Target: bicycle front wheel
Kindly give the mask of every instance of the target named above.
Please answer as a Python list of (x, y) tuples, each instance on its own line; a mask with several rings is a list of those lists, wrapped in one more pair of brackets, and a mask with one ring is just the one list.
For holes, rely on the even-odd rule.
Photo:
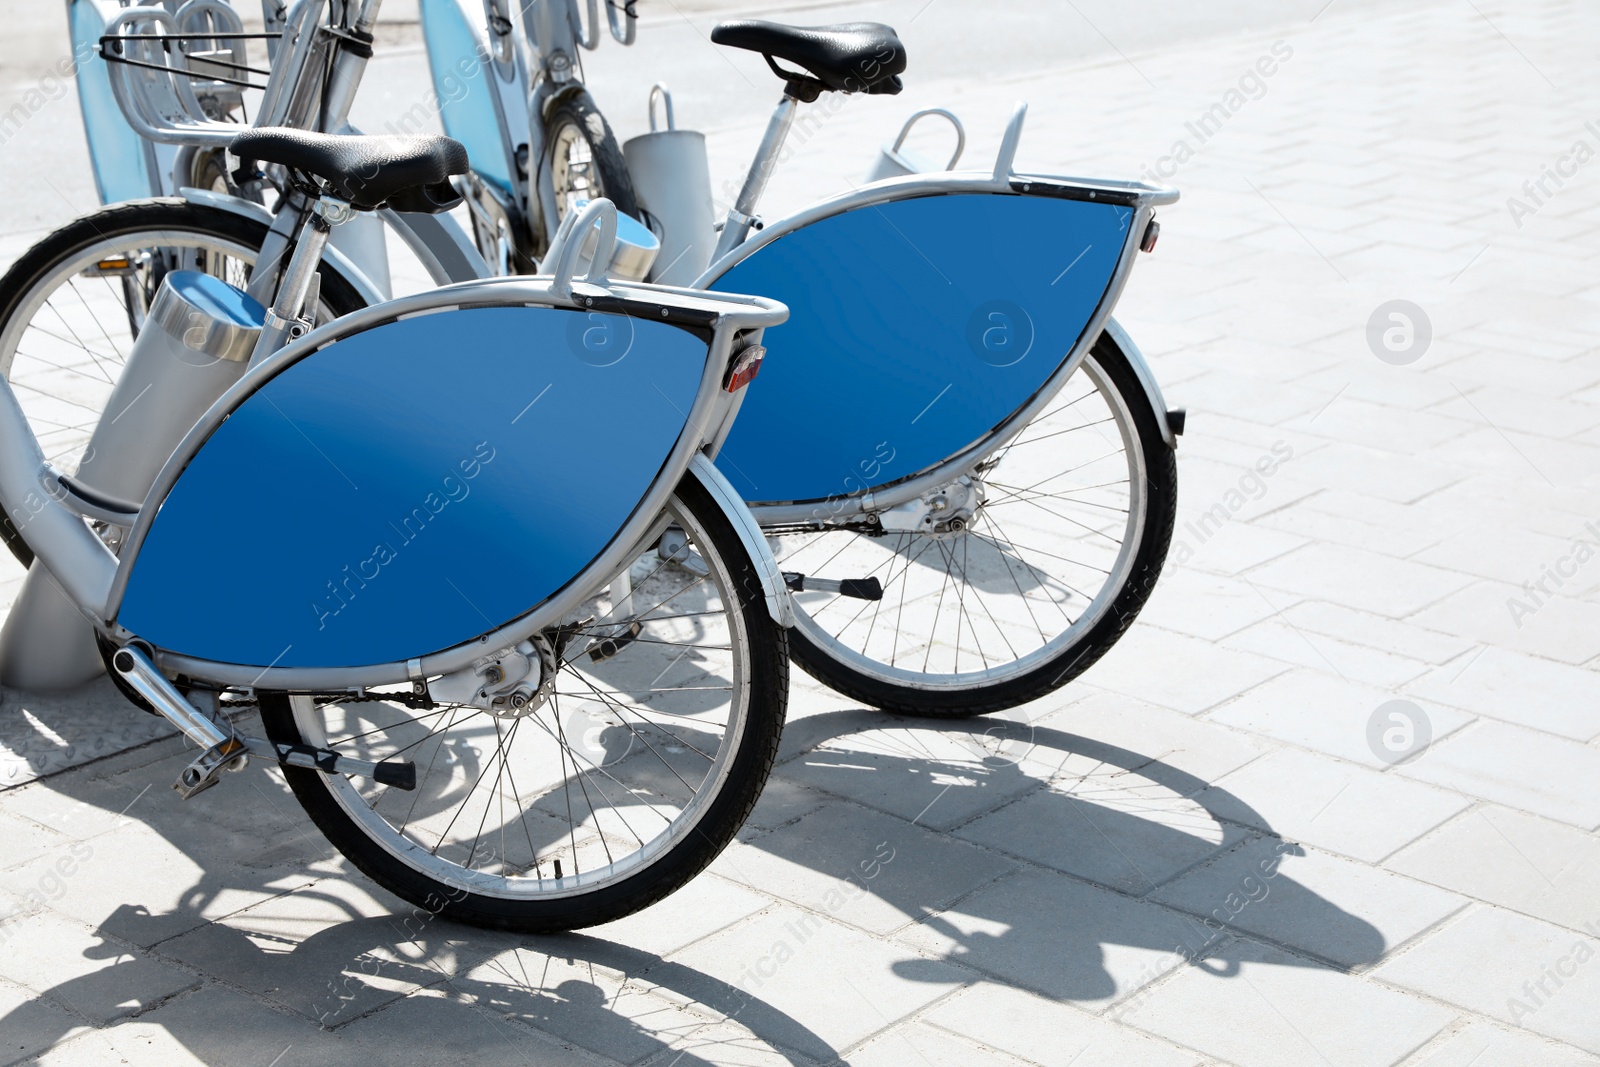
[[(163, 198), (120, 203), (73, 221), (35, 244), (0, 279), (0, 372), (10, 384), (49, 462), (66, 473), (74, 472), (109, 399), (156, 291), (167, 272), (183, 269), (204, 271), (242, 289), (247, 283), (268, 227), (254, 219), (178, 199)], [(358, 310), (365, 303), (350, 282), (324, 263), (318, 323)], [(7, 507), (0, 519), (0, 535), (24, 567), (31, 563), (32, 553), (17, 534)]]
[(546, 165), (555, 195), (558, 223), (578, 200), (610, 199), (621, 213), (637, 218), (639, 213), (636, 197), (624, 157), (609, 125), (588, 93), (579, 89), (559, 99), (551, 109), (546, 122)]
[(514, 712), (447, 703), (420, 712), (380, 699), (356, 703), (306, 694), (262, 694), (260, 710), (274, 742), (311, 744), (364, 760), (411, 759), (418, 770), (414, 792), (294, 767), (283, 768), (290, 786), (314, 822), (351, 862), (385, 888), (431, 912), (475, 925), (531, 933), (573, 929), (617, 919), (658, 901), (697, 874), (729, 843), (756, 802), (777, 753), (787, 696), (786, 637), (767, 612), (755, 567), (724, 513), (691, 476), (670, 500), (667, 516), (705, 566), (690, 571), (649, 552), (571, 619), (534, 639), (550, 665), (535, 697)]
[(1164, 562), (1175, 522), (1176, 456), (1163, 440), (1159, 419), (1125, 354), (1104, 334), (1058, 396), (1011, 441), (973, 471), (984, 497), (960, 530), (940, 533), (894, 533), (875, 528), (775, 531), (776, 554), (783, 570), (823, 579), (878, 578), (884, 597), (875, 602), (812, 590), (794, 595), (798, 624), (791, 634), (791, 651), (800, 667), (840, 693), (875, 707), (911, 715), (958, 717), (1006, 709), (1049, 693), (1089, 668), (1126, 630), (1150, 594)]

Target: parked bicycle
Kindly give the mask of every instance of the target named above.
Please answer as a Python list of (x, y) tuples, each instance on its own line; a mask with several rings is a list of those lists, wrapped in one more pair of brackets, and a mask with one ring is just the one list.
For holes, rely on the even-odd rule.
[[(604, 270), (617, 225), (610, 201), (593, 201), (559, 230), (548, 277), (467, 283), (367, 308), (315, 329), (309, 308), (328, 234), (379, 203), (437, 212), (459, 202), (447, 179), (467, 169), (463, 147), (445, 138), (368, 138), (265, 128), (238, 136), (233, 151), (284, 168), (314, 206), (266, 307), (211, 274), (179, 269), (163, 276), (81, 459), (70, 472), (50, 463), (9, 381), (0, 390), (0, 490), (18, 538), (75, 614), (88, 622), (115, 681), (133, 701), (167, 718), (202, 748), (176, 782), (187, 799), (254, 757), (278, 763), (311, 818), (356, 866), (397, 895), (449, 918), (522, 931), (565, 929), (627, 915), (681, 886), (725, 847), (757, 799), (777, 748), (786, 700), (788, 597), (759, 529), (709, 460), (762, 360), (761, 333), (787, 316), (777, 301), (611, 281)], [(702, 567), (692, 574), (650, 551), (670, 525)], [(228, 712), (257, 701), (266, 738), (241, 736)], [(625, 340), (627, 359), (592, 343), (595, 331)], [(579, 253), (591, 240), (601, 255), (579, 278)], [(62, 370), (92, 376), (94, 352)]]
[[(890, 28), (867, 24), (803, 29), (758, 21), (720, 25), (712, 39), (763, 54), (784, 80), (784, 94), (715, 246), (681, 217), (657, 217), (662, 246), (707, 248), (699, 287), (772, 293), (795, 313), (767, 342), (774, 358), (743, 419), (730, 430), (719, 462), (773, 539), (796, 599), (798, 624), (790, 643), (798, 663), (842, 692), (879, 707), (921, 714), (965, 715), (1020, 704), (1064, 684), (1094, 662), (1128, 627), (1154, 586), (1170, 539), (1176, 499), (1175, 441), (1183, 413), (1168, 411), (1150, 368), (1110, 314), (1139, 250), (1155, 247), (1154, 209), (1177, 194), (1136, 183), (1014, 174), (1024, 112), (1013, 115), (992, 171), (911, 175), (879, 181), (756, 230), (758, 204), (798, 107), (825, 92), (895, 92), (906, 54)], [(74, 277), (96, 236), (81, 228), (67, 249), (47, 249), (0, 285), (0, 359), (9, 358), (41, 304), (35, 294)], [(324, 266), (326, 301), (371, 299), (341, 264)], [(226, 255), (247, 260), (249, 241), (233, 241)], [(681, 567), (697, 564), (668, 545), (661, 550)], [(80, 347), (83, 334), (50, 342)]]

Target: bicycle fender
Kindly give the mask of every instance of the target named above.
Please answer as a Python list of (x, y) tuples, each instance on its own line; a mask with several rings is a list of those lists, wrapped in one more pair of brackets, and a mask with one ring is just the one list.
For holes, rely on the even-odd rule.
[(1177, 443), (1173, 428), (1168, 417), (1169, 410), (1154, 372), (1131, 337), (1114, 317), (1107, 320), (1102, 332), (1117, 345), (1134, 371), (1150, 403), (1163, 436), (1163, 440), (1169, 449), (1176, 449)]
[(762, 584), (762, 591), (772, 619), (786, 629), (793, 627), (796, 622), (790, 597), (780, 569), (758, 524), (738, 493), (712, 461), (703, 453), (697, 453), (690, 464), (689, 470), (717, 502), (729, 519), (755, 565)]

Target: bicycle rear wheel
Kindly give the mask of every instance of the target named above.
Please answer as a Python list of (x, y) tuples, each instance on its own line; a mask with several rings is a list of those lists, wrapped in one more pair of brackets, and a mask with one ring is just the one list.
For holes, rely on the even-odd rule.
[(1067, 386), (1013, 441), (987, 458), (974, 472), (986, 495), (963, 530), (947, 533), (888, 533), (872, 528), (776, 531), (775, 553), (783, 570), (817, 578), (878, 578), (884, 599), (870, 602), (824, 592), (798, 592), (790, 649), (799, 666), (840, 693), (875, 707), (911, 715), (959, 717), (1009, 708), (1045, 695), (1082, 673), (1117, 641), (1150, 595), (1165, 558), (1173, 530), (1177, 494), (1175, 454), (1164, 442), (1156, 413), (1127, 358), (1108, 335), (1102, 335)]
[(416, 713), (398, 702), (349, 702), (306, 694), (262, 694), (261, 709), (268, 735), (278, 743), (318, 745), (364, 760), (409, 759), (417, 766), (417, 788), (410, 793), (371, 782), (290, 767), (283, 772), (302, 806), (337, 849), (384, 888), (437, 914), (472, 924), (529, 933), (565, 930), (610, 921), (647, 906), (683, 885), (716, 857), (742, 825), (766, 781), (781, 735), (787, 691), (786, 635), (768, 615), (756, 570), (728, 519), (692, 476), (669, 501), (668, 519), (685, 534), (706, 569), (690, 572), (649, 552), (634, 562), (630, 579), (591, 599), (573, 619), (535, 639), (555, 666), (527, 706), (513, 712), (449, 703)]

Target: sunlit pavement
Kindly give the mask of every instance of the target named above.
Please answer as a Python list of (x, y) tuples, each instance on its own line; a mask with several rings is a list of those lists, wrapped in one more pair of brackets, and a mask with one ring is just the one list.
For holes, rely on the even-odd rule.
[[(741, 840), (686, 890), (632, 919), (565, 938), (516, 938), (425, 920), (351, 871), (321, 840), (275, 773), (253, 770), (184, 805), (167, 788), (185, 757), (162, 724), (122, 705), (105, 681), (65, 697), (7, 693), (0, 715), (0, 910), (0, 1062), (182, 1064), (653, 1063), (1447, 1065), (1489, 1067), (1600, 1062), (1600, 686), (1600, 334), (1595, 203), (1600, 99), (1590, 88), (1598, 16), (1567, 3), (1411, 5), (1378, 13), (1334, 5), (1272, 30), (1110, 50), (1050, 72), (1031, 62), (976, 78), (958, 61), (915, 52), (906, 94), (817, 111), (771, 190), (768, 218), (861, 179), (879, 145), (917, 107), (949, 105), (968, 123), (968, 162), (990, 159), (1014, 99), (1032, 102), (1019, 168), (1169, 181), (1182, 189), (1154, 255), (1143, 257), (1118, 312), (1189, 424), (1180, 446), (1181, 510), (1168, 568), (1148, 608), (1114, 652), (1069, 688), (994, 723), (930, 724), (863, 711), (797, 674), (781, 763)], [(680, 122), (708, 127), (716, 181), (736, 177), (776, 85), (756, 62), (721, 63), (705, 44), (677, 72), (743, 101), (717, 121), (680, 106)], [(375, 63), (369, 129), (416, 100), (420, 54)], [(624, 134), (642, 124), (642, 88), (606, 96), (600, 52), (590, 78)], [(71, 103), (50, 110), (56, 138), (80, 137)], [(40, 228), (16, 225), (0, 251), (14, 256)], [(1061, 14), (1042, 24), (1056, 34), (1094, 32)], [(86, 176), (42, 174), (81, 198)]]

